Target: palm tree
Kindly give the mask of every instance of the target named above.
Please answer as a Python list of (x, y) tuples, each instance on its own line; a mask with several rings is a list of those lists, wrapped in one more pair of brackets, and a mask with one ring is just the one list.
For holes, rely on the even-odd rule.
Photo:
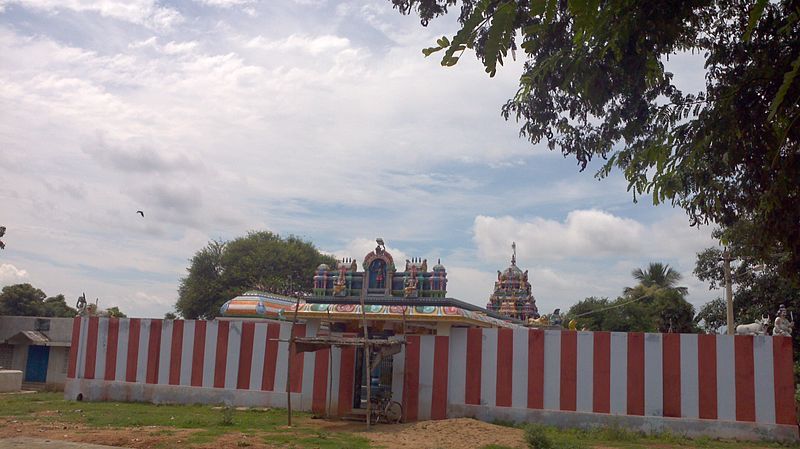
[(684, 296), (688, 294), (688, 287), (676, 286), (682, 277), (680, 273), (672, 269), (669, 265), (658, 262), (651, 262), (645, 270), (638, 268), (632, 271), (632, 276), (639, 281), (639, 286), (635, 287), (626, 287), (623, 293), (628, 294), (638, 287), (644, 287), (648, 289), (660, 290), (661, 289), (673, 290)]
[(625, 287), (624, 293), (627, 297), (645, 304), (652, 313), (653, 327), (661, 332), (694, 332), (694, 309), (684, 298), (688, 293), (688, 288), (677, 285), (682, 277), (680, 273), (672, 269), (668, 264), (658, 263), (650, 263), (646, 269), (638, 268), (632, 271), (632, 275), (639, 283), (636, 287)]

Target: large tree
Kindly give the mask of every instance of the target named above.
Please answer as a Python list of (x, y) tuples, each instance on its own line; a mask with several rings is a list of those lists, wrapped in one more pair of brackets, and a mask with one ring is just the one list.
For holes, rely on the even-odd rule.
[(0, 296), (0, 315), (23, 316), (64, 317), (73, 317), (77, 315), (77, 311), (66, 304), (64, 295), (60, 294), (54, 297), (49, 297), (41, 290), (27, 283), (23, 284), (17, 284), (4, 287)]
[[(800, 6), (793, 0), (693, 0), (678, 2), (667, 0), (632, 1), (614, 0), (390, 0), (403, 14), (418, 13), (423, 24), (459, 6), (461, 27), (451, 38), (441, 37), (436, 46), (422, 50), (426, 56), (442, 50), (442, 65), (453, 66), (467, 49), (473, 50), (492, 77), (504, 60), (521, 49), (525, 64), (517, 93), (502, 107), (502, 116), (521, 121), (520, 134), (534, 143), (546, 141), (548, 146), (576, 159), (582, 171), (595, 157), (608, 160), (597, 175), (604, 178), (615, 166), (624, 174), (635, 197), (649, 193), (655, 203), (668, 201), (685, 208), (692, 224), (713, 222), (728, 227), (743, 219), (751, 223), (754, 230), (749, 242), (758, 258), (779, 252), (789, 255), (779, 268), (785, 273), (800, 279), (800, 76)], [(700, 92), (682, 92), (664, 64), (671, 56), (681, 52), (703, 55), (706, 85)]]
[(321, 254), (311, 243), (293, 236), (285, 238), (267, 231), (253, 232), (229, 242), (213, 241), (197, 252), (191, 260), (187, 276), (180, 281), (179, 298), (175, 306), (176, 311), (186, 319), (200, 318), (209, 319), (217, 316), (221, 305), (226, 301), (250, 289), (265, 290), (289, 294), (311, 290), (314, 269), (321, 263), (335, 265), (336, 261), (333, 257)]

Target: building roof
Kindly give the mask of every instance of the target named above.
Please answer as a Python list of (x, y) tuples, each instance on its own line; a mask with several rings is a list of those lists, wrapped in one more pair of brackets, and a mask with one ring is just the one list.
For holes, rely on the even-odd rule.
[[(515, 327), (520, 323), (500, 318), (495, 314), (479, 307), (450, 298), (406, 298), (366, 296), (364, 314), (368, 320), (391, 321), (439, 322), (445, 321), (480, 327)], [(228, 318), (255, 318), (292, 319), (296, 299), (272, 294), (256, 292), (248, 292), (225, 303), (221, 308), (221, 316)], [(353, 298), (318, 298), (300, 299), (297, 315), (299, 319), (320, 319), (332, 321), (349, 321), (362, 319), (362, 311), (360, 302)]]
[(37, 331), (20, 331), (20, 332), (11, 337), (6, 340), (6, 343), (14, 345), (15, 344), (22, 344), (42, 346), (70, 346), (70, 342), (61, 342), (51, 341), (49, 337), (41, 332)]

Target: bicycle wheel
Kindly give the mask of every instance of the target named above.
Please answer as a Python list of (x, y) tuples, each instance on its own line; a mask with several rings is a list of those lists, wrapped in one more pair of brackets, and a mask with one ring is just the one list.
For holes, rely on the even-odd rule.
[(395, 401), (390, 401), (385, 407), (384, 414), (388, 423), (399, 423), (402, 418), (402, 405)]

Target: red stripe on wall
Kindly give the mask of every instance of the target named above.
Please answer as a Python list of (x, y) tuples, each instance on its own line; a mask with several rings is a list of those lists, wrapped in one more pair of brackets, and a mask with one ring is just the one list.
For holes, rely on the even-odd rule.
[(315, 351), (315, 358), (313, 384), (312, 399), (312, 412), (321, 415), (326, 415), (326, 405), (328, 385), (328, 377), (330, 349)]
[[(300, 393), (302, 390), (304, 360), (304, 354), (296, 352), (293, 347), (290, 356), (292, 357), (291, 366), (291, 380), (290, 391)], [(304, 337), (306, 334), (306, 324), (295, 324), (293, 331), (293, 337)]]
[(776, 424), (797, 425), (795, 410), (793, 367), (792, 340), (790, 337), (773, 337), (773, 364), (774, 386)]
[(267, 328), (265, 355), (263, 365), (261, 391), (275, 391), (274, 387), (275, 372), (277, 364), (278, 341), (280, 330), (280, 325), (278, 324), (270, 323)]
[(129, 324), (129, 333), (127, 357), (126, 374), (125, 378), (127, 382), (136, 382), (136, 377), (138, 365), (139, 340), (140, 334), (140, 319), (136, 318), (131, 318)]
[(160, 348), (163, 320), (151, 320), (150, 325), (150, 330), (148, 346), (148, 354), (146, 372), (146, 383), (150, 384), (154, 384), (158, 383), (158, 375), (160, 360)]
[(202, 386), (203, 380), (204, 357), (206, 334), (206, 321), (195, 321), (192, 361), (191, 378), (191, 386)]
[(561, 338), (561, 360), (560, 383), (560, 410), (576, 411), (576, 389), (577, 367), (577, 332), (573, 331), (562, 331)]
[(110, 318), (108, 324), (108, 338), (106, 352), (104, 380), (111, 381), (115, 380), (116, 376), (117, 349), (119, 337), (119, 319), (115, 318)]
[(478, 328), (469, 328), (467, 332), (466, 374), (465, 385), (465, 404), (479, 405), (481, 394), (481, 376), (482, 354), (482, 329)]
[(663, 416), (668, 417), (681, 417), (681, 365), (680, 334), (672, 333), (667, 333), (662, 335), (662, 368), (663, 372), (662, 379), (663, 397), (662, 395)]
[(230, 321), (218, 321), (218, 332), (215, 353), (215, 361), (213, 387), (216, 388), (224, 388), (225, 384), (226, 374), (227, 352)]
[(447, 415), (448, 383), (449, 337), (445, 336), (435, 336), (433, 378), (431, 412), (431, 419), (437, 420), (440, 419), (446, 419)]
[(169, 385), (180, 385), (180, 374), (182, 362), (183, 333), (184, 331), (184, 321), (180, 320), (175, 320), (173, 323), (170, 351)]
[(594, 332), (593, 339), (593, 412), (600, 413), (610, 413), (610, 332)]
[(716, 350), (716, 335), (698, 335), (698, 336), (698, 378), (699, 400), (699, 417), (702, 419), (717, 419), (718, 415), (717, 406), (717, 373)]
[(339, 416), (344, 416), (352, 411), (353, 403), (353, 390), (355, 363), (355, 348), (351, 346), (341, 348), (338, 403), (337, 411)]
[(512, 369), (513, 359), (513, 329), (502, 328), (498, 330), (497, 348), (496, 385), (496, 406), (507, 407), (511, 407), (512, 389), (512, 378), (513, 373)]
[(629, 333), (627, 340), (628, 345), (627, 350), (627, 415), (644, 415), (644, 337), (643, 333)]
[(539, 409), (543, 409), (544, 379), (544, 334), (543, 330), (537, 329), (530, 329), (528, 335), (528, 381), (527, 408)]
[(98, 334), (99, 318), (95, 316), (89, 318), (86, 345), (86, 354), (84, 372), (83, 377), (87, 379), (95, 379), (96, 357)]
[(242, 329), (237, 380), (237, 389), (249, 389), (250, 383), (250, 375), (252, 362), (255, 324), (254, 322), (242, 322)]
[(735, 380), (736, 416), (736, 421), (742, 421), (755, 422), (755, 395), (754, 370), (753, 336), (747, 336), (734, 336)]
[(403, 399), (402, 403), (405, 421), (415, 421), (418, 417), (419, 387), (420, 345), (421, 347), (420, 336), (408, 336), (407, 340), (405, 353), (404, 376)]
[(71, 343), (69, 357), (67, 377), (70, 378), (75, 378), (76, 374), (78, 348), (80, 344), (80, 337), (81, 317), (75, 317), (73, 321)]

